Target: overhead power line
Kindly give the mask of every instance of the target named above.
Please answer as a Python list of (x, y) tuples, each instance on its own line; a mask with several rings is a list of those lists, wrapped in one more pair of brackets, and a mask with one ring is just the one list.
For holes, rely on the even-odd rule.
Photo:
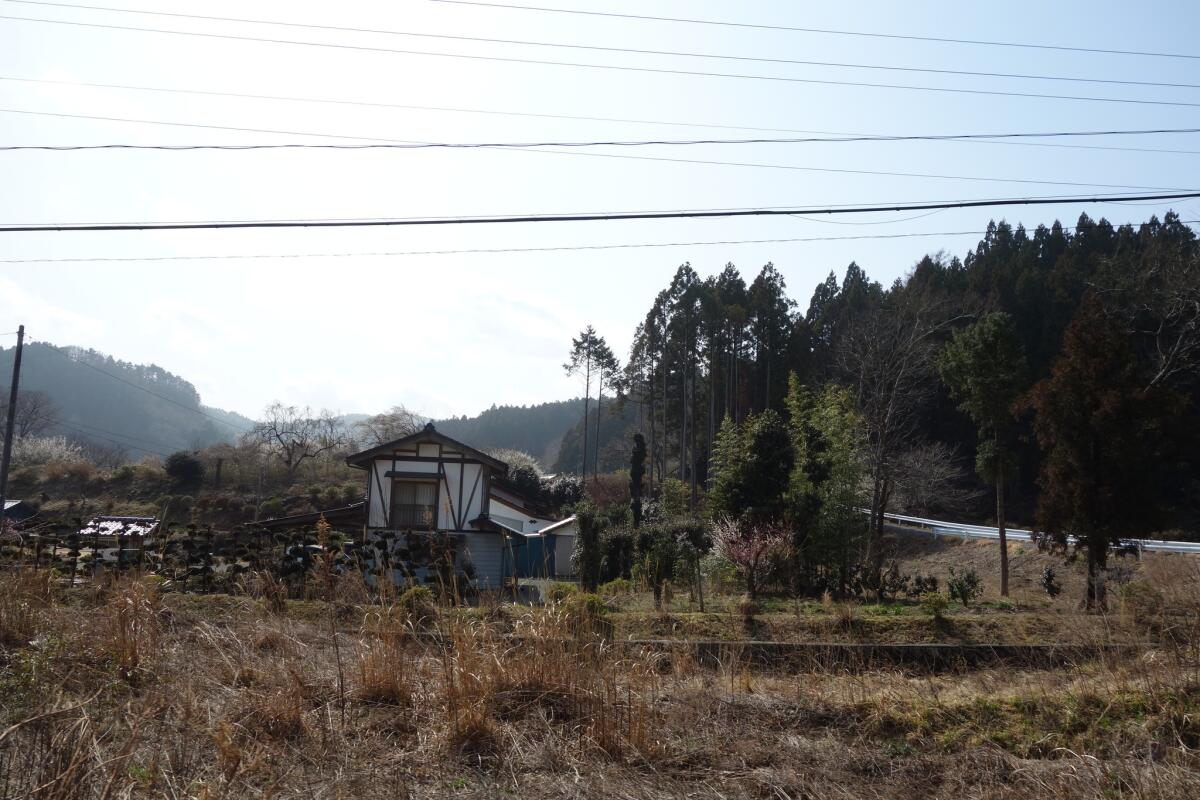
[[(392, 251), (302, 253), (234, 254), (169, 256), (0, 259), (0, 263), (108, 263), (285, 259), (330, 258), (353, 258), (482, 254), (537, 253), (655, 248), (801, 243), (836, 241), (881, 240), (933, 237), (981, 235), (978, 229), (974, 230), (880, 234), (752, 239), (628, 243), (590, 245), (574, 245), (554, 246)], [(1198, 224), (1200, 220), (1182, 220), (1182, 224)], [(1063, 231), (1074, 230), (1073, 226), (1062, 226)]]
[(1140, 201), (1200, 198), (1200, 191), (1133, 196), (1097, 196), (1047, 199), (998, 199), (944, 203), (903, 204), (880, 206), (835, 207), (696, 211), (644, 212), (593, 214), (551, 214), (536, 216), (449, 217), (442, 218), (303, 221), (293, 220), (232, 222), (130, 223), (121, 224), (103, 223), (81, 224), (1, 225), (0, 233), (226, 229), (272, 228), (399, 227), (458, 225), (573, 222), (707, 218), (724, 218), (758, 216), (835, 215), (895, 211), (915, 211), (950, 208), (995, 207), (1020, 205), (1085, 204), (1121, 201)]
[[(484, 149), (518, 153), (546, 153), (567, 156), (614, 159), (625, 159), (666, 163), (765, 169), (773, 169), (834, 174), (844, 174), (1000, 183), (1061, 186), (1079, 188), (1128, 189), (1150, 191), (1177, 191), (1178, 187), (1062, 181), (984, 176), (973, 176), (825, 167), (785, 164), (773, 164), (643, 155), (624, 153), (602, 153), (578, 150), (558, 150), (536, 147), (510, 148), (488, 144)], [(409, 141), (356, 136), (307, 133), (290, 131), (124, 118), (0, 108), (0, 113), (8, 113), (156, 125), (309, 136), (377, 142), (393, 142), (403, 144), (417, 144)]]
[(1113, 49), (992, 40), (986, 40), (858, 31), (838, 29), (761, 24), (727, 21), (672, 17), (575, 9), (569, 9), (465, 0), (433, 0), (444, 3), (504, 9), (615, 18), (729, 27), (748, 29), (784, 31), (843, 36), (932, 42), (984, 46), (1046, 50), (1100, 54), (1186, 59), (1200, 59), (1200, 55), (1195, 54), (1154, 51)]
[(830, 68), (962, 76), (1152, 87), (1198, 89), (1200, 84), (1022, 73), (995, 72), (791, 59), (727, 54), (664, 50), (499, 38), (425, 32), (341, 26), (184, 13), (26, 0), (3, 0), (21, 4), (195, 20), (271, 26), (361, 34), (382, 35), (480, 43), (659, 56)]
[[(1034, 138), (1055, 138), (1200, 133), (1200, 128), (1169, 128), (1165, 129), (1029, 132), (978, 134), (844, 135), (838, 136), (683, 139), (563, 141), (431, 142), (401, 142), (345, 144), (280, 143), (266, 144), (191, 144), (177, 145), (114, 143), (79, 145), (0, 145), (0, 151), (23, 151), (27, 150), (66, 151), (115, 149), (176, 151), (209, 150), (331, 149), (336, 150), (403, 149), (464, 149), (561, 147), (566, 148), (785, 144), (982, 140), (996, 140)], [(1200, 151), (1172, 151), (1184, 153), (1200, 153)]]
[[(142, 445), (161, 446), (162, 442), (149, 440), (123, 433), (113, 431), (89, 424), (74, 421), (67, 426), (72, 426), (77, 429), (88, 429), (81, 432), (86, 434), (95, 435), (91, 433), (93, 431), (98, 434), (107, 434), (113, 436), (132, 442), (136, 442)], [(151, 452), (160, 455), (167, 455), (155, 450), (148, 450), (147, 448), (146, 452)], [(146, 449), (139, 446), (138, 449)]]
[(100, 439), (123, 448), (127, 448), (162, 457), (168, 457), (170, 455), (159, 450), (148, 448), (142, 445), (134, 444), (123, 435), (111, 432), (98, 433), (91, 430), (85, 430), (93, 426), (85, 426), (81, 427), (75, 424), (58, 422), (57, 426), (69, 429), (89, 439)]
[(152, 396), (240, 432), (245, 432), (245, 428), (240, 427), (220, 418), (161, 394), (98, 367), (84, 359), (76, 359), (62, 349), (46, 342), (38, 342), (51, 351), (75, 363), (86, 367)]
[[(246, 222), (250, 221), (285, 222), (304, 222), (388, 220), (397, 217), (349, 217), (341, 218), (322, 217), (318, 218), (261, 218), (254, 220), (240, 219), (232, 220), (216, 219), (200, 220), (204, 222)], [(773, 209), (795, 209), (796, 203), (786, 205), (749, 207), (745, 206), (695, 209), (637, 209), (636, 211), (658, 212), (669, 211), (738, 211), (762, 208)], [(129, 225), (160, 224), (166, 222), (180, 222), (182, 220), (124, 221), (107, 220), (93, 224), (124, 224)], [(996, 199), (1023, 199), (1064, 200), (1069, 199), (1072, 195), (1038, 195), (1031, 197), (1009, 197)], [(980, 198), (957, 198), (953, 199), (933, 198), (919, 202), (969, 202)], [(590, 214), (629, 213), (631, 209), (624, 209), (619, 211), (599, 211), (595, 210), (562, 212), (557, 213), (586, 213)], [(491, 217), (495, 214), (462, 214), (455, 217), (467, 219)], [(401, 219), (442, 219), (439, 215), (405, 216)], [(872, 203), (847, 203), (841, 205), (848, 207), (882, 205), (879, 201)], [(513, 215), (520, 216), (548, 216), (545, 212), (527, 212)], [(884, 222), (864, 222), (855, 224), (891, 224), (899, 220), (888, 220)], [(1127, 203), (1116, 201), (1108, 202), (1120, 205), (1143, 206), (1148, 204)], [(195, 222), (199, 220), (183, 220), (182, 222)], [(1125, 195), (1122, 200), (1129, 199)]]
[(391, 48), (340, 43), (318, 42), (193, 31), (189, 31), (0, 15), (0, 19), (23, 22), (186, 36), (212, 39), (337, 49), (353, 51), (387, 53), (480, 61), (643, 73), (680, 76), (706, 77), (804, 84), (972, 95), (1162, 106), (1200, 108), (1200, 103), (1136, 98), (1121, 98), (945, 87), (807, 78), (788, 76), (747, 74), (589, 63)]
[[(723, 124), (552, 114), (455, 107), (361, 101), (331, 98), (317, 98), (121, 84), (0, 76), (0, 81), (75, 86), (94, 88), (219, 97), (374, 108), (384, 108), (527, 118), (662, 126), (724, 130), (801, 134), (837, 137), (867, 137), (879, 135), (856, 132), (830, 131), (769, 127), (742, 126)], [(1195, 154), (1200, 151), (1153, 148), (1139, 148), (1090, 145), (979, 139), (949, 139), (954, 142), (1018, 146), (1184, 154)], [(1192, 128), (1178, 128), (1141, 131), (1110, 131), (1103, 135), (1184, 134), (1200, 131)], [(253, 129), (210, 126), (218, 129), (256, 132), (272, 132)], [(304, 136), (326, 136), (322, 134), (303, 133)], [(365, 138), (336, 136), (331, 138)], [(188, 127), (207, 127), (202, 125), (192, 125)]]

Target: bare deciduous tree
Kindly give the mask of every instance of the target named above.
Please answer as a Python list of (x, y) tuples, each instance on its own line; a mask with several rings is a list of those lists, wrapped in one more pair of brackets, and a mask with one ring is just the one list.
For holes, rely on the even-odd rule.
[(396, 405), (386, 412), (372, 416), (355, 424), (354, 428), (357, 441), (366, 448), (375, 447), (410, 435), (419, 431), (423, 424), (423, 420), (418, 415), (401, 405)]
[(335, 416), (325, 409), (316, 414), (308, 407), (286, 406), (277, 401), (265, 409), (263, 417), (246, 435), (247, 440), (260, 444), (270, 455), (281, 461), (289, 475), (293, 475), (300, 464), (343, 446), (347, 440), (341, 425)]
[[(60, 416), (58, 407), (46, 393), (38, 390), (22, 390), (18, 394), (14, 419), (14, 437), (19, 439), (28, 436), (41, 436), (51, 429), (58, 423)], [(9, 390), (6, 386), (0, 390), (0, 418), (7, 414)]]
[(81, 448), (84, 458), (96, 466), (102, 468), (115, 468), (131, 462), (130, 450), (123, 445), (100, 442), (85, 439), (77, 442)]
[(967, 470), (962, 466), (959, 454), (955, 448), (942, 442), (929, 442), (912, 447), (897, 456), (895, 467), (894, 506), (908, 514), (925, 515), (944, 513), (960, 513), (967, 510), (985, 494), (983, 490), (967, 483)]
[(893, 288), (877, 308), (862, 313), (846, 333), (840, 347), (840, 367), (853, 394), (863, 423), (866, 442), (865, 457), (870, 490), (870, 519), (869, 558), (876, 582), (880, 586), (884, 554), (882, 544), (884, 514), (896, 485), (900, 455), (911, 448), (919, 438), (919, 413), (937, 383), (933, 370), (933, 359), (938, 338), (953, 321), (941, 303), (926, 295)]
[(1117, 287), (1117, 296), (1128, 298), (1113, 305), (1113, 310), (1122, 315), (1131, 334), (1149, 355), (1152, 370), (1145, 390), (1169, 384), (1185, 377), (1194, 377), (1200, 370), (1200, 253), (1190, 241), (1177, 248), (1166, 247), (1149, 255), (1145, 269), (1118, 274), (1121, 282)]

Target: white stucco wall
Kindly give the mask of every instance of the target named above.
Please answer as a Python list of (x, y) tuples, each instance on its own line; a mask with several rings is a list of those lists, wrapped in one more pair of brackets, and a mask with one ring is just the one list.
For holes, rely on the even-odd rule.
[[(483, 466), (477, 463), (461, 463), (448, 458), (444, 463), (445, 477), (438, 480), (439, 495), (436, 527), (440, 530), (452, 530), (467, 529), (470, 521), (478, 517), (484, 509), (486, 491), (482, 474)], [(368, 527), (387, 528), (387, 511), (390, 507), (391, 478), (387, 477), (388, 472), (420, 473), (434, 478), (438, 477), (438, 463), (432, 462), (389, 458), (376, 459), (368, 472), (369, 484)], [(455, 515), (462, 522), (461, 527), (456, 524)]]

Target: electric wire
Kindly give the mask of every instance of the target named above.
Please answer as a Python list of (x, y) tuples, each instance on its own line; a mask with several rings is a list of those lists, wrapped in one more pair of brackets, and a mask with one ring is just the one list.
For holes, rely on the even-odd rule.
[[(1130, 189), (1152, 191), (1175, 191), (1181, 187), (1063, 181), (983, 176), (972, 176), (808, 166), (802, 165), (771, 164), (657, 156), (644, 156), (625, 153), (609, 153), (587, 152), (578, 149), (568, 150), (552, 150), (535, 146), (515, 148), (488, 145), (481, 149), (517, 153), (545, 153), (593, 158), (624, 159), (681, 164), (798, 171), (808, 172), (984, 182), (1114, 189)], [(381, 139), (373, 137), (348, 136), (238, 127), (77, 114), (0, 108), (0, 112), (66, 118), (78, 118), (128, 123), (282, 134), (413, 144), (409, 141)]]
[(123, 441), (113, 437), (124, 438), (123, 434), (108, 432), (112, 435), (105, 435), (86, 430), (73, 423), (56, 422), (56, 426), (73, 430), (77, 433), (91, 439), (100, 439), (119, 446), (163, 457), (169, 457), (169, 454), (127, 441)]
[[(75, 86), (93, 88), (274, 101), (475, 114), (578, 121), (803, 134), (831, 137), (828, 141), (909, 141), (911, 136), (761, 127), (747, 127), (728, 125), (565, 115), (362, 101), (328, 98), (318, 98), (106, 83), (0, 76), (0, 81)], [(1121, 130), (990, 135), (982, 134), (941, 136), (929, 140), (968, 143), (1115, 151), (1184, 154), (1200, 154), (1197, 150), (1122, 147), (1041, 142), (1007, 141), (997, 137), (1062, 138), (1066, 137), (1174, 134), (1188, 134), (1200, 132), (1199, 128), (1158, 128), (1141, 130)], [(220, 129), (253, 132), (273, 132), (265, 130), (212, 126)], [(826, 141), (811, 137), (799, 141)], [(762, 142), (772, 142), (776, 140), (763, 138)], [(117, 118), (96, 118), (123, 121)], [(295, 134), (317, 136), (323, 134)], [(725, 140), (711, 140), (718, 144)], [(336, 136), (335, 138), (361, 138)]]
[(686, 58), (693, 58), (829, 68), (905, 72), (944, 75), (1067, 82), (1169, 88), (1200, 89), (1200, 84), (1037, 74), (978, 71), (776, 58), (727, 54), (664, 50), (472, 36), (465, 35), (341, 26), (246, 18), (60, 3), (36, 2), (29, 0), (3, 0), (9, 2), (30, 5), (82, 9), (86, 10), (255, 25), (263, 25), (362, 34), (383, 35), (509, 45)]
[[(952, 236), (982, 235), (978, 229), (972, 230), (879, 234), (727, 240), (689, 241), (555, 246), (359, 252), (232, 254), (168, 256), (102, 257), (11, 259), (0, 259), (0, 263), (11, 264), (42, 263), (109, 263), (286, 259), (349, 258), (524, 253), (537, 253), (685, 247), (804, 243), (836, 241), (882, 240)], [(1181, 224), (1199, 224), (1200, 219), (1181, 220)], [(1062, 226), (1063, 231), (1074, 230), (1074, 226)]]
[(138, 443), (157, 446), (162, 442), (145, 439), (132, 435), (109, 430), (104, 428), (89, 424), (82, 423), (76, 420), (69, 424), (82, 428), (88, 429), (103, 434), (107, 434)]
[(745, 210), (648, 212), (593, 214), (550, 214), (538, 216), (447, 217), (440, 218), (333, 221), (273, 221), (111, 224), (80, 224), (0, 225), (0, 233), (37, 232), (157, 231), (168, 230), (278, 228), (394, 227), (577, 222), (679, 219), (729, 218), (756, 216), (833, 215), (896, 211), (918, 211), (947, 208), (964, 208), (1059, 204), (1091, 204), (1119, 200), (1159, 200), (1200, 198), (1200, 191), (1140, 196), (1093, 196), (1068, 198), (961, 201), (953, 203), (928, 203), (875, 206), (775, 209), (762, 208)]
[(1046, 50), (1100, 54), (1183, 59), (1200, 59), (1197, 54), (1099, 48), (990, 40), (965, 39), (904, 34), (894, 34), (836, 29), (749, 23), (739, 22), (658, 16), (577, 9), (570, 9), (465, 0), (432, 0), (442, 3), (504, 9), (666, 22), (765, 30), (811, 33), (829, 35), (919, 41), (984, 46)]
[(945, 209), (939, 209), (908, 217), (897, 219), (873, 222), (857, 222), (849, 221), (825, 220), (809, 217), (797, 215), (791, 215), (794, 219), (810, 222), (815, 222), (823, 224), (850, 225), (860, 226), (867, 225), (876, 225), (897, 224), (921, 219), (939, 214), (944, 213)]
[[(153, 144), (113, 143), (78, 145), (0, 145), (0, 151), (24, 151), (29, 150), (66, 151), (116, 149), (177, 151), (212, 150), (332, 149), (337, 150), (392, 149), (464, 149), (561, 147), (566, 148), (731, 145), (891, 142), (977, 140), (998, 140), (1014, 138), (1050, 138), (1200, 133), (1200, 128), (1163, 128), (1163, 129), (1031, 132), (967, 134), (897, 134), (796, 137), (774, 137), (707, 139), (573, 140), (471, 142), (390, 142), (351, 144), (278, 143), (264, 144), (185, 144), (175, 145)], [(1200, 151), (1170, 151), (1196, 153)]]
[(1127, 104), (1187, 108), (1200, 108), (1200, 103), (1194, 102), (1041, 93), (867, 82), (738, 73), (730, 73), (579, 62), (379, 47), (341, 43), (318, 42), (193, 31), (184, 31), (167, 29), (0, 15), (1, 20), (185, 36), (202, 38), (335, 49), (493, 62), (631, 72), (680, 76), (720, 78), (848, 87), (930, 92), (969, 95)]
[[(261, 218), (252, 221), (278, 222), (325, 221), (339, 221), (390, 220), (398, 217), (316, 217), (312, 218)], [(248, 222), (253, 220), (244, 219), (170, 220), (141, 220), (137, 221), (117, 220), (92, 221), (88, 224), (124, 224), (128, 225), (170, 222)], [(644, 209), (638, 210), (655, 212), (668, 211), (712, 211), (747, 210), (751, 208), (782, 209), (795, 209), (796, 203), (786, 205), (749, 207), (745, 206), (697, 209)], [(1069, 201), (1072, 195), (1035, 195), (1031, 199)], [(956, 198), (954, 199), (928, 199), (920, 202), (965, 202), (983, 198)], [(586, 213), (595, 214), (628, 213), (629, 208), (618, 211), (578, 211), (569, 213)], [(495, 214), (462, 214), (454, 216), (466, 219), (490, 217)], [(545, 216), (560, 212), (523, 212), (514, 216)], [(440, 219), (439, 215), (419, 215), (403, 217), (403, 219)], [(848, 207), (880, 205), (876, 203), (845, 203), (840, 205)], [(994, 198), (1006, 200), (1030, 199), (1030, 196), (1020, 197)], [(26, 224), (48, 224), (46, 223), (22, 223)], [(868, 224), (884, 224), (882, 223), (864, 223)], [(1114, 204), (1118, 201), (1107, 201)]]

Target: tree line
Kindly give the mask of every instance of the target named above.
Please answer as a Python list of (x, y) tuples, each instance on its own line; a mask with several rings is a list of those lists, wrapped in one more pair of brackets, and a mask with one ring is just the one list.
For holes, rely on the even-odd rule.
[[(1109, 549), (1126, 539), (1177, 527), (1195, 531), (1198, 467), (1193, 457), (1200, 359), (1200, 252), (1194, 232), (1171, 213), (1138, 226), (1118, 226), (1082, 215), (1073, 230), (1056, 223), (1030, 230), (1001, 221), (990, 223), (982, 240), (961, 259), (940, 253), (923, 257), (905, 277), (884, 288), (851, 262), (840, 281), (833, 272), (814, 289), (805, 311), (789, 296), (780, 270), (767, 263), (749, 283), (733, 264), (704, 279), (686, 262), (654, 300), (637, 329), (627, 364), (619, 368), (602, 338), (589, 327), (573, 343), (567, 367), (619, 398), (608, 407), (622, 409), (645, 440), (645, 478), (652, 494), (668, 479), (684, 484), (689, 511), (761, 528), (782, 525), (791, 532), (792, 580), (813, 588), (861, 580), (880, 592), (887, 580), (883, 547), (884, 513), (891, 510), (987, 516), (1004, 529), (1010, 515), (1035, 526), (1051, 542), (1075, 547), (1089, 562), (1088, 606), (1104, 605), (1104, 577)], [(1008, 591), (1006, 543), (1002, 535), (1001, 592)], [(599, 473), (593, 456), (581, 458), (582, 473)], [(592, 426), (601, 412), (583, 401)]]

